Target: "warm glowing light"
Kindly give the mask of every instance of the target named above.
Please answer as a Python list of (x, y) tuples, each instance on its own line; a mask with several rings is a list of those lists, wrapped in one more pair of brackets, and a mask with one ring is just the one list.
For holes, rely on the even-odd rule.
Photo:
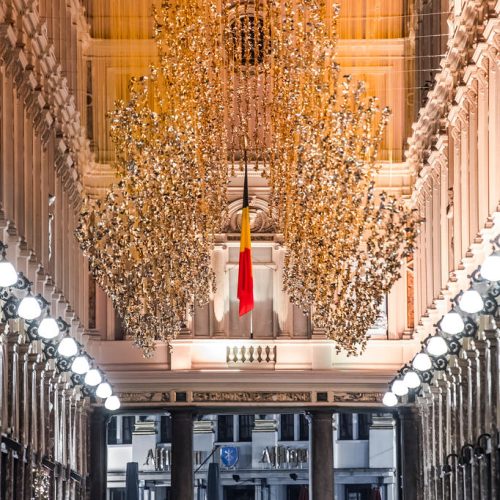
[(71, 366), (71, 370), (75, 373), (81, 375), (85, 374), (89, 371), (90, 367), (89, 362), (86, 356), (77, 356), (73, 361)]
[(113, 395), (107, 398), (105, 402), (105, 408), (111, 411), (114, 411), (120, 408), (121, 404), (119, 399), (117, 396)]
[(392, 392), (385, 392), (384, 396), (382, 401), (385, 406), (392, 407), (398, 404), (398, 399), (396, 395)]
[(500, 255), (489, 255), (485, 260), (480, 269), (480, 273), (483, 278), (490, 281), (500, 281)]
[(71, 357), (77, 354), (78, 350), (78, 347), (76, 342), (73, 338), (69, 337), (65, 337), (60, 342), (57, 350), (60, 355), (66, 357)]
[(6, 260), (2, 260), (0, 263), (0, 287), (8, 287), (13, 285), (17, 282), (18, 278), (17, 272), (12, 264)]
[(43, 338), (48, 339), (52, 339), (58, 336), (60, 332), (57, 322), (54, 318), (50, 317), (45, 317), (47, 318), (43, 318), (38, 327), (38, 335)]
[(403, 380), (407, 387), (411, 389), (415, 389), (421, 385), (421, 380), (419, 376), (415, 371), (411, 370), (410, 370), (405, 373)]
[(98, 397), (105, 399), (111, 396), (112, 394), (112, 389), (109, 383), (105, 382), (101, 382), (98, 386), (95, 393)]
[(446, 342), (443, 337), (437, 335), (431, 338), (430, 338), (427, 344), (426, 349), (428, 354), (435, 357), (441, 356), (445, 355), (448, 351), (448, 346)]
[(412, 364), (413, 368), (419, 371), (427, 371), (431, 369), (432, 367), (432, 362), (429, 356), (425, 353), (418, 353), (414, 358), (412, 362)]
[(475, 290), (468, 290), (463, 293), (459, 300), (459, 306), (462, 311), (472, 314), (480, 312), (484, 308), (484, 303), (482, 299), (480, 294)]
[(403, 380), (395, 380), (392, 385), (391, 388), (392, 392), (397, 396), (403, 396), (407, 394), (408, 394), (408, 387)]
[(91, 369), (86, 373), (84, 381), (87, 385), (94, 387), (101, 383), (102, 379), (102, 377), (98, 369)]
[(26, 320), (32, 320), (40, 316), (42, 311), (40, 306), (36, 298), (30, 295), (28, 295), (22, 299), (18, 307), (18, 311), (17, 312), (20, 317)]
[(450, 335), (456, 335), (462, 332), (465, 326), (462, 318), (459, 313), (454, 312), (450, 312), (445, 314), (442, 319), (440, 325), (441, 330), (446, 333)]

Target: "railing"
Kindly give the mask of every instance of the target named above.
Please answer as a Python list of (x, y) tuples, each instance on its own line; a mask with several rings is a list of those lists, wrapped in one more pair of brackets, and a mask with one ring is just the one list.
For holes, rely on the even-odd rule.
[(277, 350), (276, 346), (264, 346), (260, 345), (256, 346), (250, 345), (252, 346), (227, 346), (226, 351), (226, 361), (228, 365), (241, 364), (250, 364), (254, 365), (271, 364), (275, 365), (277, 358)]

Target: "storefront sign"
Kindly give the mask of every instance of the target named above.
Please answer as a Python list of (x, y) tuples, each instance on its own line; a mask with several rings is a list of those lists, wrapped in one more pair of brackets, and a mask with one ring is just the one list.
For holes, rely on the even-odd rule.
[(239, 451), (237, 447), (231, 446), (225, 446), (220, 448), (220, 454), (221, 464), (225, 467), (230, 468), (234, 467), (237, 463), (239, 459)]
[(293, 468), (300, 467), (308, 463), (308, 448), (293, 448), (279, 445), (272, 447), (267, 447), (263, 450), (260, 462), (262, 463), (271, 465), (275, 468)]
[(171, 465), (171, 448), (158, 447), (154, 449), (149, 449), (147, 454), (145, 463), (142, 465), (149, 466), (150, 464), (154, 465), (155, 471), (161, 472), (166, 471), (170, 471)]

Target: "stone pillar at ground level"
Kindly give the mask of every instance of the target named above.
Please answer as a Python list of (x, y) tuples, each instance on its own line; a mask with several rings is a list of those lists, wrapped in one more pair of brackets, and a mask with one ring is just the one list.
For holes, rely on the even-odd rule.
[(182, 500), (193, 500), (194, 491), (193, 476), (193, 412), (189, 410), (176, 410), (171, 412), (172, 424), (172, 451), (171, 484), (172, 498)]
[(403, 496), (403, 500), (423, 500), (424, 489), (422, 469), (422, 457), (424, 453), (422, 439), (422, 435), (418, 411), (416, 408), (402, 407), (399, 409), (401, 437), (400, 447), (401, 453), (401, 476)]
[(94, 408), (90, 418), (90, 470), (89, 478), (90, 498), (93, 500), (105, 500), (106, 496), (107, 478), (106, 479), (107, 469), (107, 437), (106, 426), (109, 415), (103, 408)]
[(309, 444), (310, 448), (309, 491), (309, 498), (315, 500), (332, 500), (334, 493), (333, 447), (333, 423), (332, 419), (333, 413), (331, 410), (315, 410), (310, 412), (310, 435)]

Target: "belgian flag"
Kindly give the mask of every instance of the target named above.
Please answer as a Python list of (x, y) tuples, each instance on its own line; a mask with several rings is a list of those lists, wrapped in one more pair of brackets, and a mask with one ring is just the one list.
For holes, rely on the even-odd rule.
[(239, 300), (239, 315), (242, 316), (254, 309), (253, 280), (252, 268), (251, 247), (250, 219), (249, 210), (248, 182), (247, 169), (247, 163), (245, 160), (245, 171), (241, 228), (239, 263), (238, 285), (237, 296)]

